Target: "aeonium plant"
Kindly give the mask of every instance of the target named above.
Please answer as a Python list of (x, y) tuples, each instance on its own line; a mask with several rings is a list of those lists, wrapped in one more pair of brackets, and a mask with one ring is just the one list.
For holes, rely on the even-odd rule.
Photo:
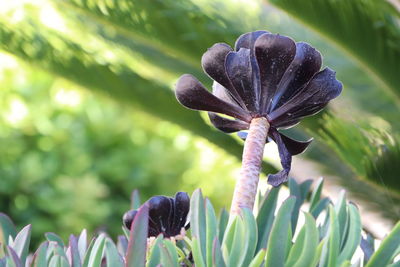
[(283, 169), (279, 173), (268, 175), (268, 183), (276, 187), (287, 181), (291, 165), (292, 156), (303, 152), (312, 140), (302, 142), (289, 138), (278, 131), (281, 129), (293, 127), (303, 118), (317, 113), (341, 93), (342, 85), (335, 77), (335, 72), (328, 68), (320, 70), (322, 61), (321, 54), (307, 43), (294, 41), (288, 37), (263, 31), (256, 31), (243, 34), (237, 39), (234, 49), (224, 43), (218, 43), (214, 45), (205, 52), (202, 58), (202, 66), (204, 70), (214, 81), (211, 94), (193, 75), (187, 74), (180, 77), (176, 86), (176, 98), (184, 106), (190, 109), (208, 111), (211, 123), (220, 130), (227, 133), (237, 132), (247, 130), (245, 139), (240, 177), (236, 184), (231, 209), (231, 214), (238, 214), (241, 208), (253, 209), (261, 167), (265, 144), (270, 137), (277, 145)]

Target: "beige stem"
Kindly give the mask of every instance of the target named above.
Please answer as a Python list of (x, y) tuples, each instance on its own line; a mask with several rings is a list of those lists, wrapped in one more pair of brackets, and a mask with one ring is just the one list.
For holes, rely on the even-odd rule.
[(263, 156), (264, 148), (270, 125), (265, 117), (261, 117), (259, 118), (255, 118), (251, 121), (248, 135), (245, 142), (242, 159), (242, 166), (239, 179), (236, 184), (230, 212), (233, 215), (238, 215), (241, 207), (249, 208), (252, 211), (257, 191), (257, 189)]

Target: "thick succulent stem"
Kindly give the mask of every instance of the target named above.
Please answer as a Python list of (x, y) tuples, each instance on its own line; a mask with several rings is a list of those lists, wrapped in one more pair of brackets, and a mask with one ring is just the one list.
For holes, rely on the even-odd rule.
[(241, 206), (252, 210), (257, 192), (257, 189), (263, 156), (264, 149), (268, 132), (270, 126), (266, 118), (261, 117), (259, 118), (255, 118), (251, 121), (249, 131), (244, 146), (242, 161), (242, 165), (239, 179), (236, 184), (230, 214), (235, 215), (239, 214)]

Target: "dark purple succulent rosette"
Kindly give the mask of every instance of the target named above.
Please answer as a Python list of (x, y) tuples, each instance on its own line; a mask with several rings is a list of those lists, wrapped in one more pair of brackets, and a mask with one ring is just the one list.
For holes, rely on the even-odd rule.
[[(147, 204), (149, 208), (149, 228), (148, 237), (154, 236), (155, 237), (161, 234), (167, 238), (175, 236), (180, 234), (182, 228), (188, 229), (189, 225), (187, 221), (187, 216), (189, 212), (190, 204), (190, 199), (187, 193), (183, 192), (177, 192), (175, 197), (155, 196), (149, 199), (145, 204)], [(130, 210), (123, 215), (123, 224), (130, 230), (133, 221), (138, 211), (139, 210)]]
[[(307, 43), (294, 41), (288, 37), (263, 31), (257, 31), (244, 34), (237, 39), (234, 51), (228, 44), (218, 43), (209, 48), (202, 58), (202, 66), (204, 70), (214, 81), (211, 94), (194, 76), (187, 74), (181, 76), (176, 85), (176, 97), (181, 104), (190, 109), (209, 111), (209, 116), (212, 124), (221, 131), (231, 133), (249, 129), (251, 119), (258, 117), (265, 117), (270, 124), (269, 137), (277, 143), (283, 171), (268, 176), (268, 183), (274, 186), (278, 186), (287, 180), (291, 165), (291, 157), (303, 152), (313, 139), (304, 142), (295, 140), (279, 132), (280, 129), (286, 129), (294, 126), (303, 118), (317, 113), (341, 93), (342, 85), (335, 77), (335, 72), (328, 68), (320, 70), (322, 61), (321, 54)], [(215, 113), (227, 115), (234, 118), (223, 117)]]

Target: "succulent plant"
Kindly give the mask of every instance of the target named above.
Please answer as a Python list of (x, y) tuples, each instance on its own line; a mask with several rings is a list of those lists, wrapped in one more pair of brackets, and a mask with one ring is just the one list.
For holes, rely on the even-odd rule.
[(218, 218), (211, 203), (198, 189), (194, 192), (190, 200), (190, 214), (191, 228), (182, 241), (165, 238), (162, 233), (154, 239), (148, 238), (150, 211), (149, 200), (139, 207), (131, 225), (131, 232), (116, 238), (117, 242), (102, 232), (89, 241), (87, 231), (83, 230), (79, 235), (71, 235), (67, 243), (54, 233), (45, 233), (46, 240), (33, 252), (29, 251), (31, 228), (30, 224), (18, 232), (8, 215), (0, 213), (0, 266), (72, 266), (93, 267), (97, 266), (118, 267), (127, 266), (131, 267), (180, 266), (214, 266), (219, 267), (248, 266), (252, 267), (301, 266), (307, 267), (322, 266), (334, 267), (339, 266), (369, 267), (382, 266), (398, 266), (400, 251), (400, 222), (395, 226), (390, 234), (376, 247), (374, 237), (362, 231), (359, 211), (355, 205), (347, 201), (343, 190), (335, 204), (329, 199), (321, 196), (323, 180), (319, 180), (311, 191), (311, 181), (306, 181), (300, 184), (289, 178), (290, 196), (282, 202), (277, 199), (281, 188), (271, 188), (263, 195), (259, 195), (257, 209), (253, 212), (245, 208), (228, 224), (228, 214), (224, 209)]
[[(268, 137), (275, 141), (278, 146), (283, 170), (276, 174), (269, 175), (268, 183), (276, 187), (287, 181), (291, 163), (291, 157), (304, 151), (311, 141), (302, 142), (289, 138), (277, 130), (291, 127), (299, 123), (302, 118), (315, 114), (324, 108), (328, 102), (338, 96), (342, 89), (342, 85), (335, 77), (335, 72), (328, 68), (320, 70), (322, 61), (320, 53), (308, 44), (303, 42), (296, 43), (288, 37), (263, 31), (256, 31), (243, 34), (237, 39), (234, 51), (228, 44), (218, 43), (209, 48), (202, 58), (202, 66), (204, 70), (214, 81), (212, 93), (208, 92), (206, 88), (194, 77), (188, 74), (181, 76), (176, 85), (176, 97), (181, 104), (190, 109), (209, 111), (209, 116), (212, 123), (216, 128), (228, 133), (244, 130), (249, 130), (244, 147), (241, 177), (236, 186), (231, 211), (237, 213), (240, 207), (252, 208), (257, 187), (264, 147)], [(217, 112), (234, 118), (233, 119), (217, 115)]]
[[(186, 231), (189, 227), (187, 220), (187, 216), (189, 212), (190, 203), (190, 199), (187, 193), (183, 192), (177, 192), (174, 198), (163, 196), (154, 196), (147, 201), (149, 212), (149, 222), (148, 237), (152, 236), (156, 237), (161, 234), (165, 237), (171, 237), (179, 235), (183, 227)], [(125, 213), (123, 217), (123, 223), (127, 229), (131, 229), (132, 223), (139, 210), (135, 209)]]

